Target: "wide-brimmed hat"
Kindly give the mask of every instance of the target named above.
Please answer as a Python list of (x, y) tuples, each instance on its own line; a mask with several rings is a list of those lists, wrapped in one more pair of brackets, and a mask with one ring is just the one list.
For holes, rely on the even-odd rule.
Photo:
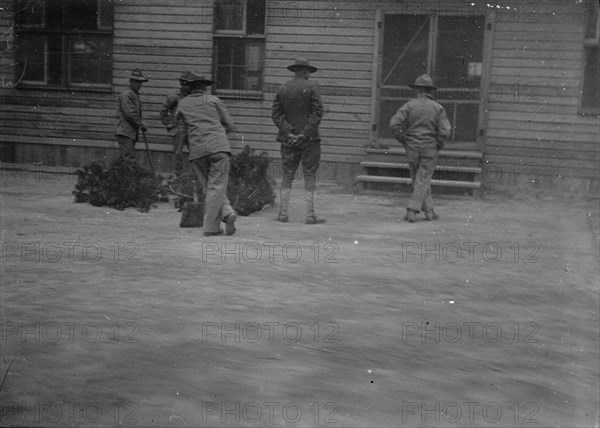
[(434, 90), (436, 88), (433, 83), (433, 80), (426, 74), (422, 74), (421, 76), (417, 77), (414, 83), (410, 85), (409, 86), (409, 87), (414, 88), (421, 88)]
[(143, 82), (147, 82), (149, 80), (143, 76), (141, 69), (137, 68), (132, 71), (130, 76), (129, 79), (132, 80)]
[(179, 78), (178, 80), (181, 82), (189, 82), (189, 77), (191, 73), (189, 71), (185, 71), (187, 72), (182, 73)]
[(213, 81), (209, 79), (205, 78), (205, 76), (199, 73), (195, 72), (189, 72), (187, 78), (187, 82), (202, 86), (208, 86), (213, 85), (214, 81)]
[(308, 61), (309, 60), (307, 60), (303, 58), (297, 58), (293, 64), (287, 67), (287, 69), (293, 72), (295, 72), (302, 69), (308, 69), (310, 73), (315, 73), (318, 69), (315, 67), (310, 65)]

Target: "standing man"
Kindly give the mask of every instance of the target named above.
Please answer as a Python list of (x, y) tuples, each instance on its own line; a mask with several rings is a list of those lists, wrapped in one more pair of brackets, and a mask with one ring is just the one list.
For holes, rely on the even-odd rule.
[(321, 121), (323, 109), (318, 84), (309, 81), (310, 74), (318, 71), (305, 59), (299, 58), (287, 69), (294, 73), (294, 78), (283, 85), (276, 95), (272, 108), (272, 119), (279, 130), (276, 140), (281, 143), (281, 154), (283, 171), (280, 198), (280, 209), (277, 220), (284, 223), (288, 222), (288, 211), (293, 179), (300, 162), (302, 163), (305, 186), (306, 215), (305, 224), (317, 224), (324, 223), (325, 219), (319, 218), (315, 213), (316, 174), (319, 166), (321, 151), (318, 127)]
[(204, 208), (205, 212), (203, 225), (204, 229), (204, 236), (214, 236), (224, 234), (219, 224), (222, 220), (225, 224), (225, 235), (232, 235), (235, 231), (236, 214), (231, 207), (226, 195), (230, 165), (230, 149), (226, 133), (234, 131), (234, 126), (230, 116), (220, 99), (215, 96), (203, 93), (207, 87), (212, 85), (213, 81), (206, 79), (200, 74), (192, 72), (188, 77), (190, 94), (179, 102), (176, 112), (177, 131), (176, 138), (184, 140), (177, 144), (189, 144), (190, 150), (189, 159), (196, 177), (203, 186), (206, 196)]
[(186, 72), (179, 77), (180, 89), (176, 92), (168, 95), (162, 106), (160, 113), (161, 120), (167, 129), (167, 131), (173, 139), (173, 152), (174, 156), (173, 163), (173, 171), (176, 177), (178, 177), (182, 174), (184, 156), (183, 151), (183, 147), (180, 143), (184, 140), (176, 137), (177, 128), (175, 118), (175, 114), (179, 101), (189, 94), (188, 78), (190, 73)]
[(140, 129), (143, 133), (148, 129), (145, 123), (142, 119), (142, 111), (139, 93), (143, 82), (149, 81), (142, 74), (141, 69), (137, 68), (131, 72), (130, 79), (129, 78), (130, 87), (119, 95), (118, 100), (118, 117), (119, 119), (116, 130), (116, 135), (119, 147), (121, 157), (130, 161), (135, 162), (135, 144), (138, 139)]
[(440, 104), (433, 100), (431, 93), (436, 89), (431, 78), (425, 73), (417, 78), (414, 84), (409, 86), (415, 90), (416, 97), (404, 104), (390, 120), (390, 126), (394, 133), (395, 138), (404, 145), (408, 159), (413, 188), (413, 192), (409, 200), (405, 220), (414, 223), (419, 208), (424, 209), (426, 221), (436, 220), (440, 217), (435, 213), (433, 201), (431, 194), (430, 183), (435, 167), (439, 150), (442, 148), (451, 131), (451, 127), (444, 108)]

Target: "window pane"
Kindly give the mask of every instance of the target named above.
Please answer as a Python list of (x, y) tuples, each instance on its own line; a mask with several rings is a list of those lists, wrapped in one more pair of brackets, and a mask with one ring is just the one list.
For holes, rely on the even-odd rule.
[(582, 107), (587, 108), (596, 109), (600, 108), (599, 94), (600, 88), (599, 79), (600, 81), (600, 49), (597, 47), (586, 48), (585, 55), (586, 58), (585, 65), (582, 100)]
[(97, 4), (97, 0), (64, 0), (64, 29), (97, 29), (97, 15), (98, 9)]
[(17, 0), (15, 3), (15, 25), (22, 27), (35, 27), (39, 28), (44, 26), (44, 0)]
[(71, 44), (71, 68), (70, 73), (71, 83), (110, 84), (112, 79), (111, 54), (111, 38), (99, 35), (80, 35), (75, 37)]
[(48, 35), (48, 79), (47, 83), (54, 84), (62, 84), (62, 35)]
[(114, 7), (113, 6), (114, 2), (111, 0), (99, 0), (98, 13), (99, 13), (98, 22), (98, 29), (112, 29), (113, 23), (113, 11)]
[(246, 73), (244, 77), (244, 89), (253, 90), (261, 90), (262, 86), (263, 53), (263, 45), (258, 43), (248, 43), (246, 47)]
[(429, 33), (429, 17), (420, 15), (386, 15), (384, 25), (383, 67), (382, 85), (406, 85), (412, 83), (420, 75), (427, 72), (428, 43)]
[(215, 26), (216, 30), (238, 30), (243, 31), (244, 4), (244, 0), (217, 0), (215, 4)]
[(17, 57), (18, 67), (15, 79), (25, 81), (30, 81), (43, 82), (45, 79), (45, 53), (45, 37), (37, 35), (21, 34), (18, 35), (19, 43), (19, 47)]
[(265, 0), (248, 0), (247, 9), (247, 25), (246, 32), (252, 34), (264, 34), (265, 30)]
[(234, 38), (223, 38), (219, 39), (215, 39), (216, 89), (236, 89), (261, 90), (262, 84), (262, 72), (264, 65), (264, 41)]
[(46, 0), (46, 24), (47, 28), (62, 29), (63, 23), (63, 5), (61, 0)]
[(485, 17), (455, 17), (439, 16), (436, 61), (434, 80), (439, 87), (456, 87), (467, 81), (471, 82), (480, 80), (482, 68), (484, 27)]

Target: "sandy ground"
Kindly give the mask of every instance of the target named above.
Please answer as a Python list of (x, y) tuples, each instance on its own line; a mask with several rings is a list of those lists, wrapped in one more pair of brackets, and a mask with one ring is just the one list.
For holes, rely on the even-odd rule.
[(72, 202), (73, 179), (24, 179), (22, 171), (3, 172), (0, 192), (2, 256), (1, 281), (1, 422), (2, 426), (471, 426), (598, 427), (599, 399), (599, 296), (598, 201), (476, 199), (459, 196), (437, 197), (440, 221), (409, 224), (402, 221), (406, 196), (394, 194), (341, 194), (324, 190), (319, 198), (320, 214), (329, 220), (325, 225), (305, 226), (300, 186), (296, 184), (290, 224), (275, 223), (276, 208), (238, 219), (238, 232), (230, 237), (203, 238), (201, 229), (179, 229), (179, 214), (165, 202), (143, 215), (132, 208), (122, 212)]

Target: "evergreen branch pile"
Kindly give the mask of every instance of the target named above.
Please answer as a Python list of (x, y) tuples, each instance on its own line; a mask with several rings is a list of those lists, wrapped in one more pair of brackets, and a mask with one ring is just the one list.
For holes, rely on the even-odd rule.
[[(142, 212), (148, 212), (153, 203), (165, 199), (160, 177), (130, 161), (120, 158), (112, 164), (105, 172), (101, 164), (93, 162), (76, 171), (78, 178), (73, 194), (77, 203), (88, 202), (95, 206), (107, 206), (121, 210), (130, 207), (135, 207)], [(268, 176), (269, 157), (266, 151), (258, 155), (247, 145), (240, 153), (230, 157), (230, 169), (227, 195), (233, 208), (238, 214), (246, 216), (276, 202), (273, 183)], [(176, 189), (175, 208), (180, 209), (184, 203), (192, 200), (195, 176), (191, 174), (184, 174), (168, 182), (171, 189)], [(199, 189), (201, 202), (204, 198), (203, 189)]]
[(275, 202), (275, 193), (272, 181), (268, 177), (269, 158), (266, 151), (257, 156), (249, 146), (245, 146), (242, 152), (236, 155), (231, 157), (229, 179), (227, 191), (227, 195), (234, 210), (239, 214), (245, 216), (260, 210), (267, 205), (273, 205)]
[(148, 212), (154, 202), (162, 199), (160, 188), (161, 179), (153, 173), (128, 160), (120, 158), (113, 162), (108, 170), (104, 171), (101, 164), (93, 162), (76, 171), (78, 178), (73, 194), (77, 203), (88, 202), (95, 206), (106, 206), (121, 210), (130, 207), (135, 207), (142, 212)]

